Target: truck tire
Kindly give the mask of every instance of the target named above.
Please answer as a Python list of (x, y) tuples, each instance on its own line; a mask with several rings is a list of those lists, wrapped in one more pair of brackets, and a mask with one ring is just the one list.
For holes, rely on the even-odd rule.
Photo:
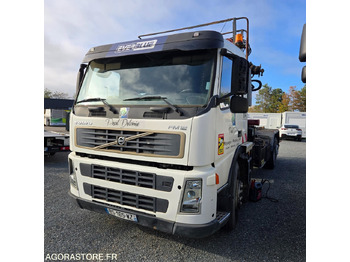
[(242, 183), (239, 178), (240, 171), (238, 163), (235, 163), (233, 170), (232, 177), (233, 180), (231, 185), (230, 194), (230, 199), (229, 204), (230, 202), (229, 210), (231, 214), (229, 219), (225, 226), (225, 230), (228, 231), (232, 231), (235, 227), (237, 223), (238, 219), (238, 211), (241, 205), (242, 184)]
[(270, 169), (274, 169), (276, 164), (276, 160), (278, 152), (278, 141), (276, 137), (274, 139), (272, 154), (271, 157), (266, 163), (264, 167)]

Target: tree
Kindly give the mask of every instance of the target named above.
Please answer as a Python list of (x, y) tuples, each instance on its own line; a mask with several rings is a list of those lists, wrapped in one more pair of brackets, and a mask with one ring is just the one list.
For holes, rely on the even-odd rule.
[(291, 86), (289, 90), (290, 103), (289, 110), (290, 111), (294, 111), (305, 112), (306, 110), (306, 84), (300, 91), (296, 90), (296, 88), (295, 86)]
[(290, 111), (296, 111), (299, 97), (298, 91), (296, 90), (296, 86), (290, 86), (289, 90), (290, 102)]
[(266, 84), (258, 91), (258, 93), (256, 97), (256, 108), (258, 111), (259, 112), (269, 112), (269, 110), (271, 99), (271, 92), (272, 88)]
[(256, 105), (250, 107), (248, 112), (273, 113), (282, 113), (286, 111), (293, 111), (306, 112), (306, 85), (300, 91), (296, 90), (296, 86), (290, 86), (288, 92), (283, 92), (281, 88), (273, 89), (265, 83), (256, 96)]
[(272, 113), (276, 113), (279, 112), (279, 109), (282, 102), (284, 91), (283, 93), (282, 89), (278, 88), (279, 89), (273, 89), (271, 93), (271, 101), (270, 110)]
[(68, 94), (63, 92), (56, 91), (52, 92), (52, 91), (46, 88), (44, 90), (44, 98), (50, 98), (61, 99), (65, 99), (69, 98)]
[(300, 101), (301, 99), (300, 103), (301, 101), (300, 106), (300, 111), (302, 112), (306, 112), (306, 85), (304, 85), (304, 86), (300, 91)]
[(51, 98), (52, 96), (52, 91), (48, 90), (50, 89), (45, 88), (44, 91), (44, 98)]
[(279, 106), (278, 112), (280, 113), (281, 112), (289, 111), (290, 102), (290, 98), (288, 94), (284, 92), (282, 95), (282, 100)]
[(272, 89), (268, 84), (264, 84), (262, 89), (259, 90), (259, 92), (256, 97), (256, 105), (253, 110), (256, 112), (274, 113), (278, 112), (283, 97), (283, 93), (282, 89)]

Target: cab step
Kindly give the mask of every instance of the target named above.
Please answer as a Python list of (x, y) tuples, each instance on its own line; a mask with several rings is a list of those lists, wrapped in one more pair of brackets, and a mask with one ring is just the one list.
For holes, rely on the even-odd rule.
[(221, 224), (227, 221), (227, 220), (230, 216), (230, 212), (218, 211), (216, 217), (216, 218), (220, 224)]

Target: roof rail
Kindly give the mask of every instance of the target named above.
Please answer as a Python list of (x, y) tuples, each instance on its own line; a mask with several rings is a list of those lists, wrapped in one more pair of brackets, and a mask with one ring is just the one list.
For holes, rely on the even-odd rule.
[[(250, 50), (249, 43), (249, 21), (247, 17), (240, 17), (236, 18), (231, 18), (212, 22), (203, 24), (175, 29), (164, 31), (140, 35), (137, 37), (140, 39), (143, 37), (155, 35), (162, 34), (179, 31), (197, 28), (200, 27), (208, 26), (216, 24), (225, 23), (231, 21), (233, 21), (233, 30), (229, 32), (222, 33), (222, 35), (228, 34), (232, 33), (233, 37), (232, 38), (232, 43), (235, 43), (235, 38), (238, 32), (243, 35), (244, 31), (246, 34), (245, 47), (244, 47), (247, 61), (250, 53), (249, 48)], [(245, 29), (241, 29), (237, 30), (236, 25), (236, 21), (242, 19), (246, 20), (246, 31)]]

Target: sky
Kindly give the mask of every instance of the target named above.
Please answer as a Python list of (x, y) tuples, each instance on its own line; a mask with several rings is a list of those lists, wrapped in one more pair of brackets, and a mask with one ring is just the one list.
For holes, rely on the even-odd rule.
[[(86, 53), (91, 47), (101, 45), (137, 39), (138, 35), (201, 24), (234, 17), (248, 17), (250, 24), (250, 44), (252, 52), (248, 59), (256, 65), (261, 65), (265, 71), (263, 76), (259, 78), (255, 77), (274, 89), (279, 88), (287, 92), (290, 86), (295, 86), (298, 91), (305, 85), (301, 82), (301, 71), (304, 64), (298, 61), (302, 28), (306, 20), (306, 0), (255, 0), (247, 1), (237, 0), (223, 1), (203, 0), (197, 1), (185, 0), (151, 0), (147, 1), (141, 0), (80, 0), (76, 1), (58, 0), (44, 0), (44, 87), (52, 91), (67, 93), (69, 97), (74, 97), (77, 71), (82, 60)], [(225, 23), (201, 29), (226, 32), (232, 30), (232, 23)]]

